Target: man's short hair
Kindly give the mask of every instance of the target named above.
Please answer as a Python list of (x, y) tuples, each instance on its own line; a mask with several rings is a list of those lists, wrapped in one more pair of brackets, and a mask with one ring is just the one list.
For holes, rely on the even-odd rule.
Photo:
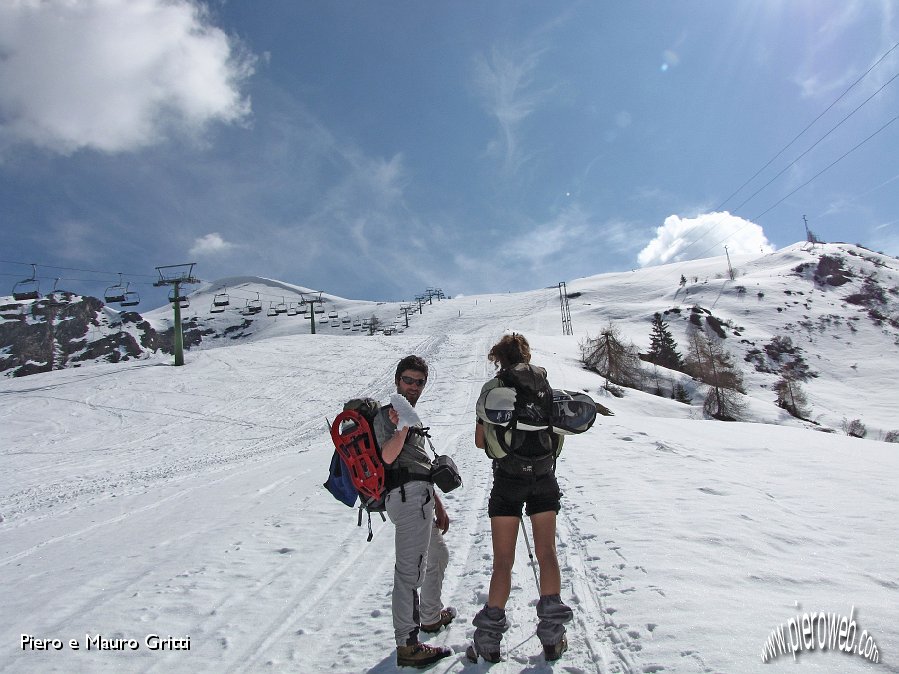
[(397, 366), (395, 377), (395, 381), (398, 382), (402, 373), (408, 370), (413, 370), (423, 372), (426, 380), (428, 376), (428, 367), (423, 358), (415, 355), (409, 355), (400, 360)]

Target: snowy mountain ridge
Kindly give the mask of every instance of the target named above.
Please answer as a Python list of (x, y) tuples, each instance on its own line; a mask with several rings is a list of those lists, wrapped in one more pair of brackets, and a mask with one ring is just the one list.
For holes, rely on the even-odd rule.
[[(686, 348), (687, 328), (690, 321), (722, 339), (748, 380), (748, 397), (768, 403), (779, 365), (772, 357), (772, 339), (793, 349), (814, 377), (806, 383), (812, 418), (824, 428), (837, 429), (858, 418), (881, 437), (895, 429), (893, 402), (866, 392), (888, 389), (891, 380), (872, 354), (896, 353), (899, 342), (899, 260), (849, 244), (796, 244), (771, 255), (735, 257), (729, 270), (725, 258), (705, 259), (630, 272), (605, 274), (567, 282), (572, 320), (577, 335), (594, 335), (611, 321), (644, 352), (648, 348), (649, 324), (656, 311), (668, 322), (683, 352)], [(317, 333), (350, 336), (368, 335), (368, 321), (397, 330), (427, 331), (431, 312), (441, 317), (455, 309), (464, 324), (463, 310), (480, 299), (474, 296), (421, 303), (379, 302), (351, 300), (270, 279), (243, 276), (219, 279), (190, 292), (182, 315), (186, 349), (216, 348), (246, 341), (309, 333), (314, 310)], [(0, 334), (0, 366), (8, 376), (48, 370), (52, 348), (55, 369), (93, 362), (162, 357), (173, 352), (172, 310), (168, 305), (144, 313), (118, 311), (94, 299), (71, 297), (57, 309), (57, 323), (73, 327), (65, 333), (57, 326), (56, 342), (48, 338), (46, 300), (24, 303), (4, 302)], [(646, 374), (669, 391), (679, 381), (693, 394), (697, 387), (684, 377), (647, 364)], [(793, 422), (779, 409), (750, 411), (750, 417), (776, 424)], [(538, 302), (550, 314), (557, 288), (518, 293), (523, 298), (547, 298)], [(222, 308), (214, 304), (220, 296), (229, 303)], [(302, 305), (302, 300), (321, 299), (319, 304)], [(247, 311), (253, 302), (262, 309), (257, 313)], [(846, 348), (827, 349), (831, 340)]]

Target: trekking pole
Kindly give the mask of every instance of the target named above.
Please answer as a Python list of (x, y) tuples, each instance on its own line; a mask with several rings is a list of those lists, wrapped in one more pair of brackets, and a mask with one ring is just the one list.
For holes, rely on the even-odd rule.
[(537, 568), (530, 542), (523, 519), (521, 518), (520, 522), (527, 548), (529, 557), (537, 588), (538, 596), (540, 595), (540, 586), (537, 572)]

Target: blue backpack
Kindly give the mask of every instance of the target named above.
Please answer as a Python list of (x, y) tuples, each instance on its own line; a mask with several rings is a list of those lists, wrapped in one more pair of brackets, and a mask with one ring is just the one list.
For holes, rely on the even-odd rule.
[(358, 491), (355, 487), (351, 476), (339, 454), (335, 450), (331, 460), (328, 477), (323, 486), (339, 501), (350, 507), (354, 507), (359, 495)]

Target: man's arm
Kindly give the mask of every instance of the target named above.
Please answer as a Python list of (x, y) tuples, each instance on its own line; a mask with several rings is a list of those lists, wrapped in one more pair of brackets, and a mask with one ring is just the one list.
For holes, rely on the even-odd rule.
[[(401, 452), (409, 431), (408, 426), (401, 429), (397, 429), (393, 436), (385, 442), (381, 444), (381, 458), (384, 463), (388, 465), (392, 464), (397, 458)], [(395, 426), (398, 421), (398, 413), (391, 407), (388, 411), (388, 417)]]
[(444, 534), (448, 531), (450, 524), (450, 519), (435, 489), (434, 493), (435, 499), (435, 515), (437, 528)]

